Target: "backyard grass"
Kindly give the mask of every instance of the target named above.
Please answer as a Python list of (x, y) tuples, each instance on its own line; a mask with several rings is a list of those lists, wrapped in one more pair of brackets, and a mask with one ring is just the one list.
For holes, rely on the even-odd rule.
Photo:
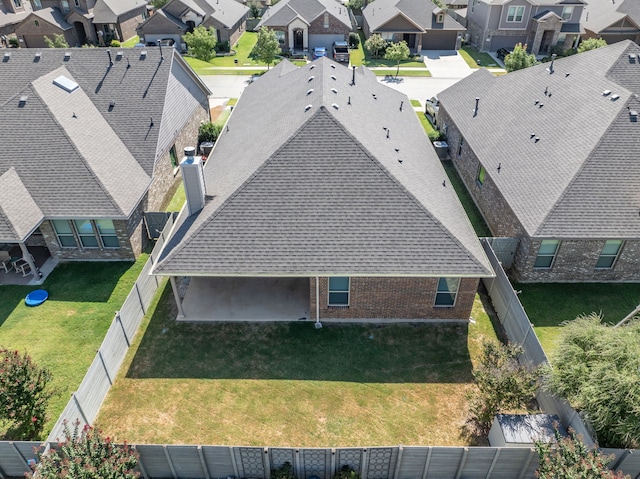
[(492, 326), (478, 298), (473, 313), (475, 324), (353, 325), (326, 324), (317, 331), (311, 322), (285, 323), (184, 323), (175, 321), (175, 305), (170, 287), (166, 286), (149, 311), (98, 417), (97, 424), (110, 436), (136, 443), (258, 445), (312, 447), (411, 444), (461, 445), (474, 443), (472, 439), (461, 433), (467, 411), (466, 392), (472, 389), (472, 365), (478, 356), (482, 338), (495, 338)]
[(479, 52), (472, 47), (468, 46), (463, 46), (459, 51), (460, 54), (466, 62), (471, 68), (477, 68), (491, 66), (499, 67), (496, 61), (492, 56), (488, 54), (483, 52)]
[[(0, 286), (0, 345), (29, 353), (38, 365), (49, 368), (53, 375), (52, 386), (59, 389), (62, 394), (51, 401), (47, 412), (49, 419), (45, 427), (45, 435), (49, 432), (68, 401), (71, 393), (77, 389), (94, 357), (114, 316), (126, 297), (148, 256), (143, 254), (136, 263), (124, 262), (73, 262), (58, 265), (42, 286), (51, 295), (45, 303), (35, 308), (25, 307), (24, 300), (27, 293), (33, 290), (34, 286)], [(0, 438), (5, 431), (0, 425)]]
[[(399, 71), (397, 76), (402, 77), (430, 77), (431, 73), (427, 70), (411, 69), (405, 69), (401, 68)], [(387, 76), (396, 77), (396, 68), (392, 69), (376, 69), (372, 70), (376, 76)]]
[(519, 298), (550, 361), (556, 349), (562, 323), (574, 319), (581, 314), (597, 313), (602, 312), (604, 321), (615, 324), (629, 314), (640, 302), (640, 284), (606, 284), (602, 283), (572, 284), (514, 284), (514, 290), (521, 291)]
[(415, 99), (411, 99), (410, 101), (412, 106), (415, 107), (422, 107), (422, 105), (420, 101)]
[(134, 47), (138, 42), (139, 44), (139, 36), (135, 36), (122, 43), (121, 46), (124, 48), (129, 48)]

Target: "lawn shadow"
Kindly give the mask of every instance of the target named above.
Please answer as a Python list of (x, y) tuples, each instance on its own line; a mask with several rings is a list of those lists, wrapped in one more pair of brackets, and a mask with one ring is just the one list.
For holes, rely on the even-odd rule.
[(127, 378), (271, 379), (276, 380), (310, 380), (373, 383), (469, 383), (473, 381), (471, 361), (467, 345), (467, 324), (436, 324), (358, 325), (325, 323), (323, 328), (315, 329), (312, 322), (220, 323), (197, 323), (177, 322), (175, 306), (170, 287), (166, 287), (127, 372)]

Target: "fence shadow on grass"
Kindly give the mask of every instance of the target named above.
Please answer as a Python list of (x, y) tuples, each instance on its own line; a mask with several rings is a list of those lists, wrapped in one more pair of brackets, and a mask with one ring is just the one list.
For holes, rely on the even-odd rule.
[(171, 290), (167, 285), (126, 374), (130, 378), (276, 379), (338, 381), (372, 383), (472, 383), (472, 367), (467, 345), (467, 326), (462, 324), (368, 325), (327, 324), (321, 329), (315, 329), (312, 322), (283, 323), (184, 323), (175, 321), (176, 313)]

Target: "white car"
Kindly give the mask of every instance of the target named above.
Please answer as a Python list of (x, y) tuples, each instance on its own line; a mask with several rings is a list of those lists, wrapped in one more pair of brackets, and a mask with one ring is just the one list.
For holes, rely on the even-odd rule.
[(425, 114), (430, 116), (433, 123), (435, 126), (437, 113), (439, 109), (439, 102), (438, 98), (434, 96), (430, 99), (426, 100), (425, 105)]

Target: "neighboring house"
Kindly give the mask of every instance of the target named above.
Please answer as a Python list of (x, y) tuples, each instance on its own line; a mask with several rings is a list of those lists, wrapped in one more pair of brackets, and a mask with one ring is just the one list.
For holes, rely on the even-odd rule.
[(448, 0), (444, 3), (448, 10), (449, 9), (458, 10), (467, 8), (469, 0)]
[(363, 30), (367, 38), (373, 34), (379, 34), (385, 39), (393, 42), (406, 41), (411, 51), (418, 54), (423, 50), (454, 50), (459, 48), (465, 28), (434, 3), (423, 0), (377, 0), (368, 4), (363, 10)]
[(519, 238), (510, 273), (515, 280), (526, 282), (609, 282), (640, 281), (640, 122), (637, 115), (640, 110), (640, 48), (629, 40), (497, 77), (484, 70), (478, 71), (439, 94), (438, 122), (446, 132), (453, 162), (494, 236)]
[(61, 260), (133, 259), (141, 253), (147, 235), (143, 226), (143, 212), (158, 211), (167, 200), (178, 173), (176, 151), (196, 141), (199, 122), (208, 120), (208, 90), (176, 51), (163, 48), (163, 59), (158, 48), (145, 50), (129, 49), (108, 51), (103, 49), (28, 49), (6, 50), (0, 69), (0, 135), (3, 147), (0, 151), (0, 243), (20, 246), (26, 258), (30, 247), (46, 247), (50, 255)]
[(347, 41), (352, 26), (347, 7), (336, 0), (281, 0), (276, 4), (269, 7), (256, 27), (258, 29), (264, 26), (274, 30), (283, 51), (299, 52), (312, 50), (316, 47), (324, 47), (330, 52), (334, 41)]
[(14, 32), (15, 27), (25, 18), (28, 16), (32, 9), (30, 3), (26, 0), (0, 0), (0, 35), (8, 35)]
[(586, 1), (581, 0), (469, 0), (466, 16), (469, 42), (481, 51), (496, 51), (502, 48), (512, 50), (517, 43), (526, 44), (529, 52), (535, 55), (547, 55), (554, 46), (564, 49), (568, 49), (576, 45), (581, 33), (585, 33), (580, 21)]
[[(203, 168), (199, 159), (186, 157), (181, 166), (188, 200), (151, 274), (169, 276), (177, 291), (176, 278), (191, 277), (184, 301), (177, 295), (180, 315), (187, 319), (317, 319), (355, 320), (469, 319), (479, 279), (494, 274), (447, 176), (406, 95), (380, 84), (372, 71), (362, 68), (352, 70), (323, 57), (300, 69), (285, 60), (247, 87)], [(218, 307), (246, 311), (230, 317)]]
[(587, 4), (584, 10), (582, 21), (585, 31), (584, 38), (591, 38), (595, 37), (602, 38), (609, 44), (628, 39), (640, 44), (640, 2), (637, 0), (618, 0), (614, 2), (610, 0), (588, 0)]
[(88, 43), (100, 45), (108, 44), (114, 39), (124, 41), (134, 36), (136, 27), (147, 17), (147, 0), (32, 0), (33, 13), (26, 17), (16, 26), (15, 31), (24, 46), (32, 48), (42, 48), (46, 46), (44, 36), (63, 35), (68, 44), (72, 46), (78, 46)]
[(201, 25), (207, 29), (214, 28), (216, 32), (216, 40), (220, 43), (228, 42), (231, 49), (246, 29), (246, 21), (249, 12), (249, 8), (235, 0), (170, 0), (163, 8), (158, 10), (149, 18), (139, 26), (137, 31), (142, 41), (153, 45), (157, 40), (166, 39), (171, 39), (184, 50), (186, 50), (182, 37), (185, 33), (190, 32), (196, 27)]

